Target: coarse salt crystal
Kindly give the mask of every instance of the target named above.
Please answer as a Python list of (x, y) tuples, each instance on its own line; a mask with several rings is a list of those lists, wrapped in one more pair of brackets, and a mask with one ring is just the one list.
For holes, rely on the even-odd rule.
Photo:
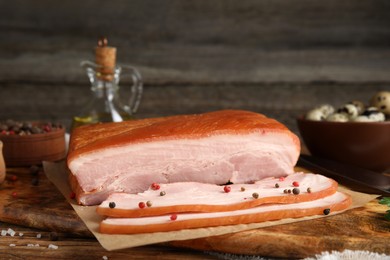
[(34, 247), (36, 245), (32, 244), (27, 244), (27, 247)]
[(40, 245), (39, 244), (35, 244), (35, 247), (40, 247)]
[(35, 236), (39, 239), (40, 238), (41, 238), (42, 235), (40, 233)]
[(13, 244), (9, 244), (10, 247), (15, 247), (17, 245)]
[(50, 249), (58, 249), (58, 246), (53, 244), (49, 244), (48, 247)]
[(20, 232), (19, 231), (19, 235), (21, 238), (24, 234)]
[(6, 236), (7, 235), (7, 231), (6, 230), (2, 230), (1, 232), (1, 236)]
[(107, 256), (103, 256), (102, 259), (104, 260), (108, 260), (108, 257)]
[(7, 233), (11, 236), (13, 236), (11, 237), (15, 236), (16, 232), (13, 230), (9, 230)]

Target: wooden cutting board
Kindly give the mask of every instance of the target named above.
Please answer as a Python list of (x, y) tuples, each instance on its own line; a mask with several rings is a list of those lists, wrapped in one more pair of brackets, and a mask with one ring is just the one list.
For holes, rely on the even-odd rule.
[[(376, 199), (362, 208), (354, 209), (339, 215), (314, 220), (247, 231), (219, 236), (183, 241), (170, 242), (169, 245), (180, 247), (224, 253), (258, 255), (276, 257), (296, 257), (301, 258), (327, 251), (336, 250), (341, 251), (345, 249), (374, 251), (380, 253), (390, 254), (390, 222), (383, 217), (387, 207), (379, 204)], [(70, 206), (62, 195), (53, 184), (48, 181), (42, 171), (37, 176), (30, 174), (28, 168), (8, 168), (7, 173), (7, 179), (0, 187), (0, 221), (15, 224), (47, 230), (60, 232), (87, 237), (91, 237), (92, 235)], [(38, 177), (39, 183), (35, 182)]]

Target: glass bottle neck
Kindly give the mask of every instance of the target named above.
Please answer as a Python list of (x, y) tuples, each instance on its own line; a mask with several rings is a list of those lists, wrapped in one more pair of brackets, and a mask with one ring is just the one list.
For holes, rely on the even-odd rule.
[(113, 98), (116, 97), (118, 89), (119, 89), (118, 85), (111, 81), (97, 80), (92, 84), (92, 85), (91, 89), (96, 99), (97, 98), (105, 98), (109, 100), (115, 99)]

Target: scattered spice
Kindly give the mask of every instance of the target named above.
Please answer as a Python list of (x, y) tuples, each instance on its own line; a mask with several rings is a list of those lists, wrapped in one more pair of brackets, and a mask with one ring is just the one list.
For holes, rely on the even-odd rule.
[(177, 219), (177, 215), (176, 214), (172, 214), (170, 217), (171, 220), (174, 221)]
[(246, 190), (245, 187), (241, 187), (241, 189), (240, 189), (242, 192)]
[(142, 209), (145, 208), (145, 206), (146, 206), (144, 202), (139, 202), (138, 206), (140, 206), (138, 207)]
[(278, 183), (276, 183), (275, 186), (275, 188), (279, 188), (280, 187)]
[(299, 182), (295, 181), (291, 184), (295, 187), (299, 187)]
[(151, 207), (152, 206), (152, 202), (151, 201), (147, 201), (146, 203), (147, 207)]
[(116, 207), (116, 203), (114, 202), (109, 202), (109, 208), (115, 208)]
[(38, 174), (40, 169), (39, 166), (35, 165), (33, 165), (29, 168), (30, 174), (35, 175), (37, 175)]
[(259, 196), (259, 194), (257, 193), (253, 193), (252, 196), (253, 198), (257, 199)]
[(300, 189), (299, 188), (295, 188), (292, 190), (293, 194), (298, 195), (300, 193)]
[(287, 194), (288, 192), (288, 190), (286, 189), (284, 189), (283, 193)]
[(165, 196), (166, 194), (166, 192), (165, 191), (161, 191), (160, 194), (160, 196)]
[(288, 191), (288, 194), (291, 194), (291, 189), (288, 189), (287, 193)]
[(311, 188), (309, 186), (307, 189), (308, 194), (309, 193), (311, 193)]
[(12, 192), (11, 196), (12, 194), (12, 197), (16, 198), (18, 194), (16, 193), (18, 192)]
[(15, 175), (11, 175), (9, 178), (10, 180), (14, 182), (18, 180), (18, 177)]
[(157, 183), (152, 183), (151, 188), (154, 190), (159, 190), (160, 189), (160, 185)]
[(324, 215), (326, 215), (330, 214), (330, 209), (328, 208), (323, 210)]
[(279, 177), (279, 181), (284, 181), (285, 179), (285, 177)]
[(229, 193), (231, 191), (231, 187), (229, 186), (224, 186), (224, 191), (225, 193)]

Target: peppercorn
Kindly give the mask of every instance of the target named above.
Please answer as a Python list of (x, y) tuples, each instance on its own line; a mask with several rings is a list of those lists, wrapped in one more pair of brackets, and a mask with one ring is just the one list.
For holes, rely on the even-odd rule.
[(116, 203), (114, 202), (109, 202), (109, 208), (115, 208), (116, 207)]
[(160, 189), (160, 185), (157, 183), (152, 183), (151, 188), (154, 190), (159, 190)]
[(288, 189), (288, 194), (291, 194), (291, 189)]
[(160, 194), (160, 196), (165, 196), (166, 194), (166, 192), (165, 191), (161, 191)]
[(229, 193), (231, 191), (231, 187), (229, 186), (224, 186), (224, 191), (225, 193)]
[(279, 188), (279, 184), (277, 182), (275, 185), (275, 188)]
[(295, 187), (299, 187), (299, 182), (295, 181), (291, 184)]
[(176, 214), (172, 214), (170, 217), (171, 220), (173, 221), (177, 219), (177, 215)]
[(293, 194), (298, 195), (300, 192), (299, 188), (295, 188), (292, 190)]
[(253, 198), (257, 199), (259, 196), (259, 194), (257, 193), (253, 193), (252, 196)]
[(152, 206), (152, 202), (151, 201), (147, 201), (146, 203), (147, 207), (151, 207)]
[(285, 179), (285, 177), (279, 177), (279, 181), (284, 181)]
[(328, 208), (323, 210), (324, 215), (329, 215), (330, 213), (330, 209)]
[(29, 168), (30, 174), (35, 175), (37, 175), (38, 174), (40, 169), (39, 166), (35, 165), (33, 165)]
[(286, 194), (288, 193), (288, 190), (286, 189), (285, 188), (283, 192)]
[(307, 189), (308, 194), (309, 193), (311, 193), (311, 188), (309, 186)]
[(144, 202), (139, 202), (138, 206), (140, 206), (138, 207), (142, 209), (145, 208), (145, 206), (146, 206)]

